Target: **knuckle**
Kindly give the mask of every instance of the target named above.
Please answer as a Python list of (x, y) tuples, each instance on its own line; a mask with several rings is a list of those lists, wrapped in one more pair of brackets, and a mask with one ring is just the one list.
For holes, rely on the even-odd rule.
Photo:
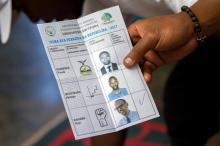
[(153, 41), (157, 39), (155, 38), (157, 38), (156, 33), (152, 32), (148, 31), (150, 32), (146, 32), (145, 37), (149, 40)]
[(143, 52), (139, 51), (141, 50), (139, 49), (136, 47), (135, 47), (132, 52), (133, 56), (135, 56), (138, 60), (138, 58), (142, 59), (139, 57), (143, 56)]

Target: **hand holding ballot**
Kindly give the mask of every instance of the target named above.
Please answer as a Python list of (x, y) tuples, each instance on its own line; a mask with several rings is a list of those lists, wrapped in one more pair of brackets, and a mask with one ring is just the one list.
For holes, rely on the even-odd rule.
[(181, 13), (171, 16), (164, 16), (156, 17), (148, 19), (139, 20), (129, 26), (128, 31), (134, 46), (132, 50), (125, 59), (124, 63), (126, 67), (130, 68), (138, 63), (141, 63), (145, 80), (149, 82), (151, 79), (152, 73), (155, 69), (161, 65), (177, 61), (183, 58), (193, 52), (197, 46), (196, 36), (194, 34), (193, 26), (191, 21), (185, 13)]
[[(217, 0), (213, 0), (211, 4), (208, 0), (199, 1), (192, 6), (191, 9), (196, 14), (192, 18), (192, 14), (188, 14), (182, 10), (183, 12), (171, 15), (160, 16), (147, 19), (143, 19), (135, 22), (129, 26), (128, 30), (132, 41), (134, 45), (132, 50), (125, 59), (124, 63), (126, 67), (130, 68), (138, 63), (141, 63), (144, 76), (145, 80), (149, 82), (152, 77), (152, 72), (161, 65), (164, 64), (181, 60), (182, 59), (192, 53), (197, 47), (199, 42), (208, 36), (213, 35), (219, 32), (220, 16), (219, 8), (220, 2)], [(212, 10), (207, 14), (204, 10), (208, 9)], [(195, 19), (199, 20), (195, 24)], [(201, 29), (197, 26), (200, 25)], [(195, 32), (199, 30), (201, 32)]]

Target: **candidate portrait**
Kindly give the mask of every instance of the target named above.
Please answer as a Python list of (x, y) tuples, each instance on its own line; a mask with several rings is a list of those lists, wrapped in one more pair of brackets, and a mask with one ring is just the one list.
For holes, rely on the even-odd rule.
[(117, 63), (115, 63), (111, 62), (111, 57), (109, 53), (110, 52), (104, 51), (103, 51), (99, 54), (99, 58), (101, 62), (103, 65), (101, 68), (101, 72), (103, 76), (104, 74), (108, 73), (113, 72), (113, 71), (118, 70), (118, 66)]
[(128, 92), (126, 88), (121, 88), (119, 87), (119, 83), (118, 79), (114, 76), (111, 76), (109, 79), (109, 85), (112, 89), (112, 90), (109, 94), (108, 96), (110, 101), (118, 98), (124, 96), (128, 95)]

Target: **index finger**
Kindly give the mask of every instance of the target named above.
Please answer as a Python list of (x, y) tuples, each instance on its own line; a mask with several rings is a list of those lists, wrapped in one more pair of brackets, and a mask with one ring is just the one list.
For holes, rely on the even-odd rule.
[(128, 31), (130, 38), (132, 42), (132, 44), (136, 44), (141, 38), (142, 36), (139, 31), (138, 32), (137, 26), (140, 21), (141, 20), (138, 20), (136, 21), (130, 25), (129, 25), (127, 29), (128, 29)]
[(148, 33), (144, 35), (143, 38), (140, 39), (135, 45), (132, 49), (130, 53), (125, 57), (124, 61), (124, 65), (128, 68), (130, 68), (137, 64), (144, 56), (150, 49), (154, 49), (158, 41), (157, 37), (155, 36), (157, 35), (152, 33)]

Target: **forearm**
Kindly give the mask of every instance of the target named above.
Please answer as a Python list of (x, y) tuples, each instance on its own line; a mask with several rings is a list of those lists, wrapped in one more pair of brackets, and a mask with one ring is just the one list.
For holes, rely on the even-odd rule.
[(205, 35), (210, 36), (208, 35), (213, 35), (220, 31), (220, 0), (199, 0), (198, 2), (194, 4), (191, 8), (192, 10), (198, 18), (199, 19), (202, 30), (203, 31)]

